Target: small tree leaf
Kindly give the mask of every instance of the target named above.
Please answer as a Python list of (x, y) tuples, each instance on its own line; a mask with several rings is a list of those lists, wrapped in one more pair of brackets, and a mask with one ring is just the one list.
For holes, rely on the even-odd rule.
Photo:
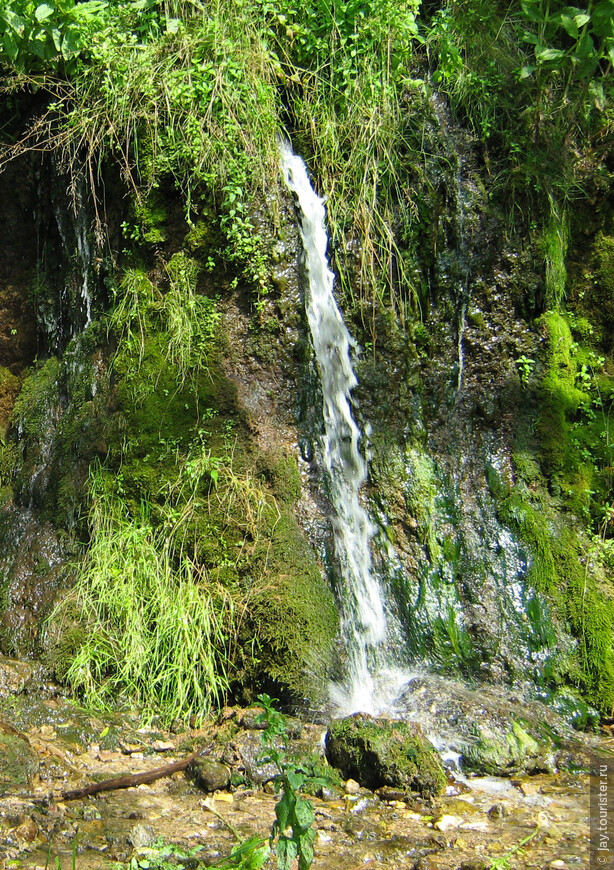
[(278, 825), (281, 833), (288, 827), (295, 806), (296, 800), (287, 793), (284, 793), (281, 799), (277, 803), (275, 807), (275, 811)]
[(11, 61), (15, 61), (19, 53), (19, 48), (13, 36), (9, 31), (5, 31), (3, 35), (3, 50)]
[(36, 9), (34, 14), (36, 18), (39, 22), (43, 22), (53, 15), (54, 11), (55, 11), (53, 7), (47, 3), (41, 3)]

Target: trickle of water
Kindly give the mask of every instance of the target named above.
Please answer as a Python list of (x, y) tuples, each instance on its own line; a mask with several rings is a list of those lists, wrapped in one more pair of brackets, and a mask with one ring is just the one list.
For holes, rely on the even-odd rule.
[[(74, 257), (79, 285), (80, 305), (81, 309), (79, 322), (76, 331), (87, 328), (92, 321), (91, 271), (93, 258), (88, 234), (89, 230), (89, 219), (87, 206), (88, 200), (87, 182), (80, 176), (75, 182), (74, 197), (74, 211), (71, 216), (61, 202), (55, 202), (54, 209), (56, 220), (62, 243), (68, 262)], [(75, 334), (75, 323), (69, 333)]]
[(306, 310), (316, 359), (320, 375), (323, 400), (324, 435), (322, 446), (323, 463), (329, 482), (329, 494), (334, 513), (333, 526), (336, 557), (340, 567), (342, 586), (339, 594), (343, 636), (346, 642), (348, 658), (346, 685), (332, 687), (332, 701), (347, 711), (374, 712), (374, 684), (368, 662), (386, 635), (386, 618), (379, 584), (372, 571), (370, 544), (375, 528), (360, 502), (360, 490), (367, 476), (367, 467), (360, 451), (360, 431), (352, 415), (351, 393), (357, 382), (351, 363), (352, 340), (334, 299), (333, 290), (334, 277), (328, 266), (324, 200), (317, 196), (311, 185), (304, 162), (285, 143), (280, 146), (282, 168), (287, 185), (297, 199), (307, 277)]

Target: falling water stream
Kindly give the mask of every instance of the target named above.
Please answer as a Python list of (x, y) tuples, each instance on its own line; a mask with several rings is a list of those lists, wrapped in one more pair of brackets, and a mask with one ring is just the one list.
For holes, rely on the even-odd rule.
[(340, 605), (343, 635), (347, 650), (347, 683), (343, 686), (334, 686), (331, 691), (332, 701), (347, 710), (372, 712), (374, 707), (374, 683), (369, 661), (386, 636), (386, 617), (379, 584), (372, 570), (370, 544), (375, 528), (360, 502), (360, 490), (367, 477), (367, 465), (360, 451), (360, 431), (352, 414), (351, 393), (357, 382), (351, 362), (352, 339), (336, 304), (333, 292), (334, 277), (328, 266), (324, 200), (318, 197), (312, 187), (303, 161), (286, 145), (281, 145), (282, 166), (287, 183), (297, 200), (307, 277), (306, 310), (322, 386), (324, 430), (322, 453), (324, 468), (328, 478), (336, 557), (341, 575), (342, 588)]

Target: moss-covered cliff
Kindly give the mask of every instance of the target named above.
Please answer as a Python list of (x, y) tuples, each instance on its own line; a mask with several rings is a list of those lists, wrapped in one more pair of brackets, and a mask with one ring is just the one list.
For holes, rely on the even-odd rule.
[(14, 32), (14, 19), (1, 18), (5, 88), (0, 208), (6, 230), (0, 243), (0, 427), (2, 646), (6, 652), (40, 655), (91, 702), (133, 701), (171, 717), (203, 712), (229, 692), (248, 697), (261, 688), (294, 703), (320, 700), (328, 677), (343, 669), (330, 579), (335, 573), (328, 505), (312, 447), (321, 430), (317, 375), (302, 311), (300, 252), (292, 206), (280, 185), (276, 137), (289, 133), (326, 196), (339, 300), (359, 344), (356, 413), (369, 435), (370, 478), (364, 494), (375, 522), (374, 561), (401, 630), (397, 659), (480, 680), (521, 683), (557, 707), (587, 702), (607, 713), (614, 702), (611, 405), (614, 388), (613, 295), (611, 17), (605, 0), (570, 18), (560, 4), (524, 3), (518, 15), (483, 0), (391, 4), (386, 0), (339, 6), (225, 1), (206, 14), (190, 3), (136, 5), (112, 0), (57, 9)]

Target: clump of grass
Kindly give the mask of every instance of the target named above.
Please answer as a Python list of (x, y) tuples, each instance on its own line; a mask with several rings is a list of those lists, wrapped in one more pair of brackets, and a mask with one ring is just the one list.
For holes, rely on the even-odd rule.
[(162, 307), (168, 338), (168, 360), (177, 367), (180, 384), (184, 383), (189, 374), (199, 371), (207, 367), (219, 323), (221, 317), (214, 299), (196, 293), (196, 284), (199, 268), (199, 264), (182, 253), (174, 255), (166, 266), (166, 270), (170, 286), (162, 301)]
[(145, 506), (137, 517), (129, 517), (122, 500), (106, 491), (103, 475), (95, 473), (92, 479), (91, 545), (80, 569), (77, 582), (69, 597), (62, 601), (51, 617), (52, 622), (61, 622), (64, 614), (73, 619), (76, 608), (87, 631), (66, 673), (66, 680), (87, 705), (95, 709), (109, 709), (121, 702), (139, 707), (146, 718), (158, 717), (164, 721), (204, 717), (212, 707), (223, 701), (227, 688), (225, 653), (229, 627), (233, 621), (230, 598), (205, 578), (202, 571), (183, 553), (176, 551), (172, 537), (165, 536), (152, 526)]

